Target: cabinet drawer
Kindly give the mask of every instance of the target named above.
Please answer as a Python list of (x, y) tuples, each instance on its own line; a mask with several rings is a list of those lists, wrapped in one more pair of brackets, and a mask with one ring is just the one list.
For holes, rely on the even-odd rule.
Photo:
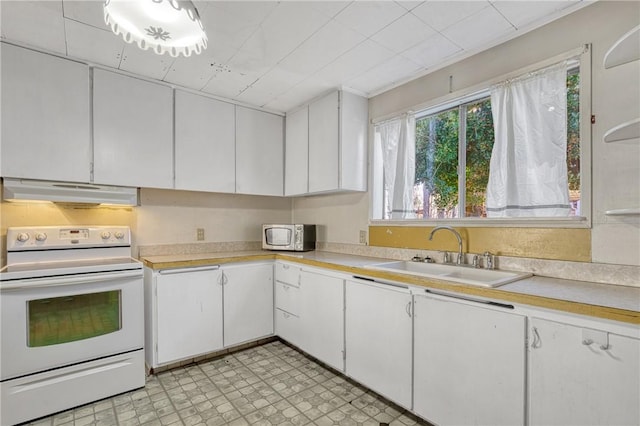
[(275, 282), (275, 307), (294, 315), (299, 315), (299, 288), (297, 287), (280, 282)]
[(275, 324), (276, 334), (283, 339), (296, 346), (300, 346), (300, 338), (301, 334), (299, 317), (283, 311), (279, 309), (275, 309)]
[(300, 283), (300, 268), (296, 266), (289, 264), (284, 263), (276, 262), (275, 267), (275, 277), (276, 281), (277, 281), (298, 287)]

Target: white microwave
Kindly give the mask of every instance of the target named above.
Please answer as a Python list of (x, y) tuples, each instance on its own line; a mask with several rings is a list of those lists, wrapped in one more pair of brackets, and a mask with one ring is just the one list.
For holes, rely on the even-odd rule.
[(262, 248), (270, 250), (295, 251), (308, 251), (315, 250), (316, 242), (316, 225), (300, 224), (264, 224), (262, 232)]

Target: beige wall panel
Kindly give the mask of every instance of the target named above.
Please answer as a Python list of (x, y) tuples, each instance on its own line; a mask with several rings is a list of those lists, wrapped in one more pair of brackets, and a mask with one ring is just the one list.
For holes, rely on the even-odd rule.
[[(488, 251), (496, 255), (587, 262), (591, 261), (591, 241), (589, 229), (533, 228), (498, 228), (456, 227), (463, 239), (463, 251), (470, 253), (481, 253)], [(445, 250), (451, 252), (458, 252), (458, 243), (453, 234), (447, 231), (439, 231), (433, 236), (433, 240), (429, 242), (428, 237), (433, 227), (371, 226), (369, 229), (371, 246), (433, 250)]]

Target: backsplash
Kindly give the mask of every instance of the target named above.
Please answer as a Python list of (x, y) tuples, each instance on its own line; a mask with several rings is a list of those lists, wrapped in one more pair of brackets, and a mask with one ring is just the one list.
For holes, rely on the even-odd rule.
[[(515, 271), (531, 272), (537, 275), (563, 279), (611, 284), (635, 287), (640, 287), (640, 266), (634, 266), (581, 262), (502, 256), (495, 256), (496, 268)], [(318, 250), (355, 255), (377, 257), (398, 260), (408, 260), (417, 255), (424, 257), (429, 256), (439, 263), (443, 260), (441, 251), (366, 246), (362, 245), (320, 242), (316, 245)], [(467, 263), (471, 263), (471, 255), (467, 254)]]

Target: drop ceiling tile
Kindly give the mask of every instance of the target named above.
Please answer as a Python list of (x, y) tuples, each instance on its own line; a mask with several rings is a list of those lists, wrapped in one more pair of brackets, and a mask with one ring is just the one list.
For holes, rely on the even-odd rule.
[(334, 17), (353, 2), (349, 1), (309, 1), (308, 3), (315, 9), (320, 12), (330, 17)]
[(424, 41), (402, 53), (402, 56), (414, 62), (419, 64), (425, 68), (429, 68), (439, 63), (457, 53), (461, 52), (461, 48), (440, 34), (436, 33)]
[(496, 1), (492, 2), (493, 6), (507, 19), (517, 28), (521, 28), (529, 24), (542, 19), (547, 16), (561, 10), (575, 5), (580, 0), (572, 1), (565, 1)]
[(403, 51), (410, 47), (419, 43), (435, 33), (433, 29), (415, 16), (415, 15), (407, 13), (371, 37), (371, 39), (388, 48), (398, 53)]
[(346, 86), (353, 88), (364, 93), (370, 93), (392, 85), (398, 82), (404, 81), (408, 79), (412, 76), (421, 71), (421, 66), (410, 60), (400, 55), (397, 55), (383, 63), (352, 79), (347, 82)]
[(205, 1), (202, 3), (207, 3), (209, 7), (202, 13), (206, 15), (214, 14), (221, 10), (224, 11), (226, 16), (232, 16), (234, 20), (241, 20), (246, 25), (259, 25), (278, 7), (278, 2), (272, 1)]
[(394, 52), (369, 39), (367, 39), (340, 57), (335, 61), (325, 67), (315, 74), (314, 78), (324, 81), (335, 86), (339, 86), (344, 82), (369, 70), (379, 64), (386, 61), (395, 55)]
[(367, 37), (371, 36), (394, 21), (407, 12), (404, 8), (392, 1), (355, 1), (333, 18)]
[(62, 15), (62, 1), (14, 1), (2, 0), (0, 4), (0, 31), (3, 39), (22, 43), (43, 49), (59, 53), (66, 54), (66, 48), (64, 28), (64, 19)]
[(333, 61), (341, 55), (365, 40), (365, 37), (340, 23), (335, 21), (331, 21), (317, 32), (279, 63), (279, 67), (302, 76), (310, 75)]
[(248, 17), (243, 16), (238, 10), (218, 7), (218, 2), (214, 2), (200, 14), (205, 31), (207, 34), (209, 46), (224, 46), (239, 49), (258, 28), (259, 26), (258, 18), (251, 15)]
[(275, 67), (256, 81), (248, 88), (237, 97), (238, 100), (252, 104), (262, 106), (293, 87), (302, 80), (299, 76), (281, 68)]
[(230, 99), (235, 99), (254, 82), (261, 76), (253, 73), (240, 72), (232, 69), (227, 72), (215, 72), (205, 86), (200, 90), (207, 93)]
[(441, 33), (449, 39), (466, 50), (482, 47), (493, 41), (506, 36), (510, 33), (515, 32), (515, 28), (498, 12), (492, 6), (488, 6), (480, 11), (449, 27)]
[(265, 73), (290, 53), (310, 36), (328, 22), (331, 19), (304, 2), (280, 2), (278, 6), (266, 19), (232, 59), (228, 65), (240, 70), (251, 70), (261, 75)]
[(395, 2), (404, 8), (408, 11), (410, 11), (421, 5), (425, 1), (397, 1)]
[(302, 105), (317, 97), (337, 88), (324, 82), (311, 78), (310, 78), (298, 84), (280, 96), (264, 105), (264, 107), (283, 112), (290, 111), (301, 105)]
[(103, 1), (89, 1), (67, 0), (63, 0), (63, 9), (65, 18), (103, 29), (108, 29), (107, 25), (105, 24), (104, 15)]
[(167, 54), (159, 55), (150, 50), (141, 50), (136, 43), (132, 44), (125, 43), (122, 59), (120, 63), (119, 69), (151, 78), (161, 80), (164, 78), (175, 58)]
[(490, 4), (486, 1), (444, 1), (439, 0), (435, 1), (427, 1), (410, 12), (415, 15), (436, 30), (441, 31), (486, 7)]
[(126, 44), (121, 37), (114, 34), (109, 30), (105, 29), (99, 29), (93, 26), (69, 19), (66, 19), (65, 27), (67, 42), (68, 55), (72, 57), (79, 58), (94, 63), (100, 64), (114, 68), (119, 67), (123, 50)]
[(226, 64), (227, 60), (236, 52), (233, 48), (225, 45), (211, 45), (200, 55), (192, 55), (189, 57), (180, 56), (175, 59), (164, 77), (164, 81), (178, 85), (198, 90), (202, 89), (210, 80), (213, 76), (222, 73), (229, 73), (233, 71)]

